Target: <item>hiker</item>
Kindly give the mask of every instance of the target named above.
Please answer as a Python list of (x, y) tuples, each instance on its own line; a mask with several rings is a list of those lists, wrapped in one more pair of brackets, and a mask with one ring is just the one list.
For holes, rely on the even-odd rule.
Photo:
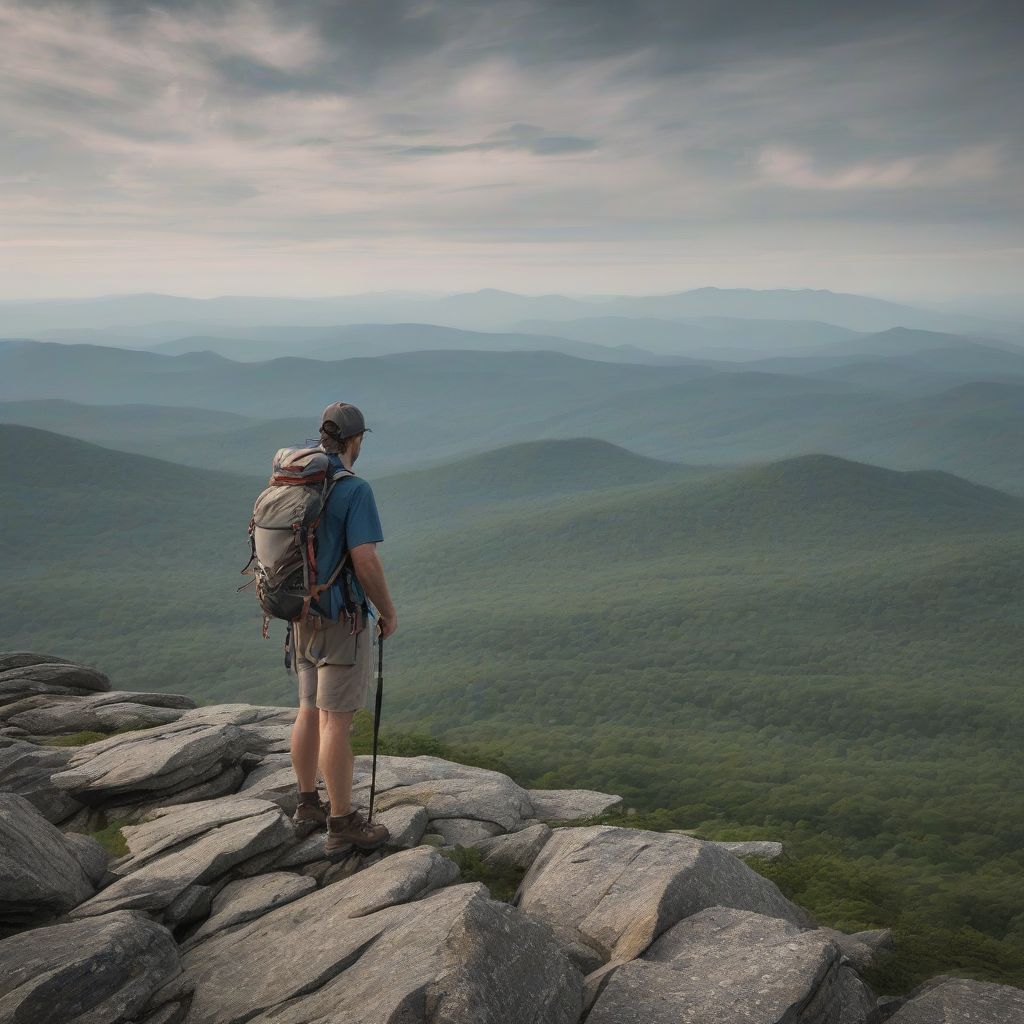
[[(299, 803), (293, 819), (297, 827), (309, 831), (326, 827), (325, 853), (344, 851), (351, 845), (363, 850), (376, 849), (390, 837), (386, 826), (368, 823), (362, 813), (351, 804), (353, 764), (350, 736), (355, 711), (366, 705), (371, 671), (373, 637), (386, 638), (395, 632), (398, 620), (375, 545), (384, 539), (373, 492), (368, 482), (348, 472), (331, 488), (316, 531), (315, 558), (317, 566), (336, 567), (349, 555), (337, 578), (310, 601), (307, 619), (292, 624), (290, 647), (295, 659), (298, 682), (299, 708), (291, 736), (291, 757), (298, 784)], [(364, 434), (368, 431), (362, 413), (355, 406), (338, 402), (327, 407), (321, 419), (320, 438), (333, 470), (351, 470), (359, 455)], [(321, 803), (316, 786), (318, 765), (326, 784), (328, 803)]]

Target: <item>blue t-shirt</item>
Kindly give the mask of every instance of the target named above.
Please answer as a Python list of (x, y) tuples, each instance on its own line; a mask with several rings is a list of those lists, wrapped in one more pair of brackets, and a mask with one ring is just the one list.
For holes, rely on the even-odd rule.
[[(341, 479), (334, 485), (317, 529), (316, 556), (318, 575), (321, 579), (327, 578), (337, 565), (346, 551), (363, 544), (383, 542), (382, 528), (374, 496), (370, 484), (362, 478), (350, 476)], [(337, 620), (344, 606), (344, 598), (340, 576), (312, 605), (313, 610), (332, 620)], [(365, 594), (354, 573), (349, 573), (353, 599), (365, 607)], [(345, 468), (339, 456), (333, 452), (329, 456), (333, 471)]]

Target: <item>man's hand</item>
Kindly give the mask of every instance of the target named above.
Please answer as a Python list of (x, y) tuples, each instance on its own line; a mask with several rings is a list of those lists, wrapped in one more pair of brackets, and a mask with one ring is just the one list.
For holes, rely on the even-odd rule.
[(378, 610), (378, 632), (382, 639), (391, 635), (397, 630), (398, 624), (397, 615), (393, 608), (390, 615), (385, 615)]

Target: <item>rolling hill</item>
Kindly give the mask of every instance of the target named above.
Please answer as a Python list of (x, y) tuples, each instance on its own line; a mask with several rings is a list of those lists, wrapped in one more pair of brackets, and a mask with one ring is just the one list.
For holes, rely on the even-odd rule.
[(807, 348), (812, 350), (858, 336), (857, 332), (831, 324), (809, 321), (743, 319), (723, 317), (706, 317), (684, 320), (672, 320), (649, 317), (586, 317), (570, 321), (524, 321), (516, 326), (520, 329), (540, 334), (554, 333), (607, 346), (632, 345), (663, 354), (711, 359), (745, 360)]
[(661, 364), (665, 358), (638, 348), (628, 350), (551, 334), (480, 332), (419, 323), (345, 325), (331, 328), (268, 328), (249, 332), (257, 337), (242, 338), (197, 336), (175, 339), (150, 346), (150, 350), (167, 355), (177, 355), (200, 351), (210, 351), (237, 361), (260, 361), (289, 356), (328, 361), (433, 350), (512, 351), (550, 351), (598, 361)]
[[(325, 363), (298, 359), (239, 364), (213, 355), (166, 356), (98, 347), (12, 342), (0, 346), (0, 419), (62, 432), (104, 445), (201, 467), (263, 475), (275, 449), (316, 435), (316, 416), (323, 405), (342, 396), (363, 406), (374, 429), (364, 452), (365, 464), (379, 476), (528, 440), (590, 437), (625, 446), (651, 458), (697, 464), (733, 464), (776, 459), (818, 451), (901, 469), (939, 468), (1014, 492), (1024, 491), (1024, 415), (1019, 406), (997, 397), (1024, 385), (1023, 355), (965, 340), (950, 350), (915, 349), (935, 339), (920, 332), (897, 332), (897, 343), (910, 350), (904, 356), (881, 358), (859, 352), (728, 364), (660, 367), (610, 364), (544, 352), (433, 351)], [(978, 358), (990, 359), (993, 380), (978, 379)], [(948, 399), (960, 388), (975, 388), (970, 404)], [(892, 338), (856, 337), (870, 348), (891, 344)], [(137, 404), (121, 404), (130, 393)]]
[[(1011, 977), (1022, 915), (1020, 745), (1024, 706), (1019, 638), (1024, 616), (1024, 501), (940, 472), (899, 473), (820, 454), (695, 476), (589, 440), (507, 448), (433, 469), (375, 481), (388, 538), (382, 548), (403, 624), (388, 649), (386, 725), (429, 732), (501, 756), (528, 785), (588, 785), (616, 790), (660, 825), (788, 841), (807, 875), (844, 873), (860, 896), (839, 908), (817, 893), (835, 919), (852, 928), (894, 923), (912, 954), (906, 972), (987, 958), (991, 970)], [(245, 523), (263, 479), (212, 473), (109, 450), (29, 427), (1, 426), (7, 519), (32, 528), (0, 533), (6, 585), (0, 645), (46, 649), (109, 666), (119, 688), (170, 689), (217, 701), (292, 702), (295, 688), (279, 663), (279, 645), (259, 640), (256, 602), (234, 592), (246, 556)], [(989, 402), (994, 396), (967, 394), (949, 400)]]
[[(962, 349), (981, 354), (993, 348), (955, 334), (934, 331), (914, 330), (902, 326), (875, 333), (855, 336), (820, 347), (820, 354), (863, 358), (871, 356), (898, 357), (937, 350)], [(1005, 349), (1012, 349), (1019, 356), (1024, 356), (1024, 351), (1006, 344)]]
[[(574, 573), (587, 580), (572, 601), (602, 603), (618, 592), (620, 577), (647, 588), (685, 577), (693, 566), (747, 566), (755, 574), (779, 561), (758, 584), (770, 590), (776, 569), (791, 574), (802, 561), (833, 576), (840, 568), (863, 574), (866, 558), (879, 560), (880, 572), (899, 566), (914, 576), (920, 569), (910, 550), (930, 546), (944, 559), (960, 545), (1017, 544), (1024, 527), (1024, 503), (1018, 498), (939, 472), (897, 472), (829, 456), (810, 455), (766, 465), (716, 471), (661, 463), (603, 443), (584, 439), (517, 445), (433, 468), (376, 480), (390, 539), (387, 557), (399, 559), (401, 588), (416, 591), (420, 577), (446, 590), (496, 578), (536, 580), (538, 572), (559, 572), (550, 592), (562, 590)], [(0, 430), (10, 511), (17, 517), (32, 516), (48, 540), (42, 550), (9, 533), (4, 556), (14, 575), (24, 571), (60, 591), (62, 574), (99, 570), (145, 594), (154, 608), (177, 596), (163, 585), (151, 590), (154, 565), (174, 566), (175, 574), (207, 573), (211, 596), (234, 581), (233, 563), (246, 560), (245, 525), (252, 502), (266, 478), (205, 471), (111, 450), (33, 428), (3, 425)], [(230, 602), (219, 612), (232, 622), (245, 606)], [(444, 582), (436, 582), (437, 564), (445, 565)], [(202, 529), (194, 528), (196, 512), (202, 513)], [(192, 614), (203, 604), (192, 598)]]
[(535, 408), (547, 409), (649, 386), (668, 380), (715, 372), (698, 365), (665, 367), (600, 362), (549, 352), (430, 351), (326, 362), (291, 357), (256, 363), (237, 363), (208, 352), (166, 356), (155, 353), (97, 346), (28, 342), (0, 347), (0, 401), (59, 398), (93, 404), (122, 404), (127, 396), (140, 403), (198, 407), (271, 417), (303, 414), (337, 400), (340, 393), (366, 408), (389, 409), (395, 423), (443, 405), (451, 406), (449, 416), (433, 418), (440, 432), (450, 423), (460, 432), (466, 423), (459, 416), (492, 426), (482, 415), (498, 403), (527, 415)]
[(501, 515), (525, 502), (535, 502), (589, 493), (633, 489), (654, 483), (691, 478), (715, 472), (711, 467), (690, 466), (647, 458), (610, 443), (588, 438), (521, 443), (424, 469), (382, 479), (377, 488), (378, 498), (392, 510), (388, 522), (413, 532), (428, 520), (442, 519), (449, 524), (479, 515), (485, 510)]

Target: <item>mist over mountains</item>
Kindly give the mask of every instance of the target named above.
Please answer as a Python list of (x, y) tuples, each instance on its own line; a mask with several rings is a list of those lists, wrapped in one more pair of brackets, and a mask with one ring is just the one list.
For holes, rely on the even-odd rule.
[[(0, 419), (55, 430), (106, 445), (203, 467), (260, 474), (274, 448), (315, 436), (317, 411), (342, 395), (366, 409), (375, 430), (364, 458), (376, 473), (413, 468), (520, 441), (593, 436), (660, 460), (721, 466), (820, 451), (902, 469), (934, 467), (1012, 491), (1020, 491), (1024, 349), (1009, 340), (897, 324), (871, 333), (821, 321), (730, 316), (675, 321), (646, 315), (516, 321), (516, 331), (484, 331), (415, 323), (274, 327), (257, 322), (219, 328), (221, 334), (144, 338), (153, 325), (85, 330), (89, 344), (29, 339), (0, 341)], [(908, 308), (857, 297), (814, 292), (738, 293), (710, 290), (674, 297), (675, 306), (775, 313), (846, 312), (847, 319), (895, 318)], [(166, 312), (179, 300), (142, 296), (47, 306), (48, 315), (130, 317)], [(580, 300), (481, 293), (433, 301), (436, 307), (521, 312), (525, 304), (569, 315)], [(258, 316), (270, 300), (181, 300), (188, 309), (212, 309), (224, 319)], [(290, 300), (287, 311), (316, 317), (369, 299)], [(0, 315), (43, 315), (38, 304), (6, 305)], [(938, 314), (909, 311), (919, 321), (945, 320)]]
[[(556, 294), (531, 296), (493, 289), (434, 297), (387, 293), (304, 299), (234, 296), (205, 299), (149, 294), (42, 302), (0, 302), (0, 336), (34, 336), (53, 331), (112, 330), (158, 341), (198, 333), (221, 333), (207, 328), (266, 324), (320, 326), (367, 323), (418, 323), (481, 331), (515, 331), (523, 321), (571, 321), (589, 318), (648, 318), (689, 321), (710, 318), (815, 321), (869, 334), (896, 326), (1020, 339), (1021, 325), (1012, 321), (921, 309), (880, 299), (821, 290), (768, 290), (702, 288), (668, 295), (570, 297)], [(74, 340), (73, 332), (59, 340)], [(188, 331), (188, 325), (204, 329)]]

